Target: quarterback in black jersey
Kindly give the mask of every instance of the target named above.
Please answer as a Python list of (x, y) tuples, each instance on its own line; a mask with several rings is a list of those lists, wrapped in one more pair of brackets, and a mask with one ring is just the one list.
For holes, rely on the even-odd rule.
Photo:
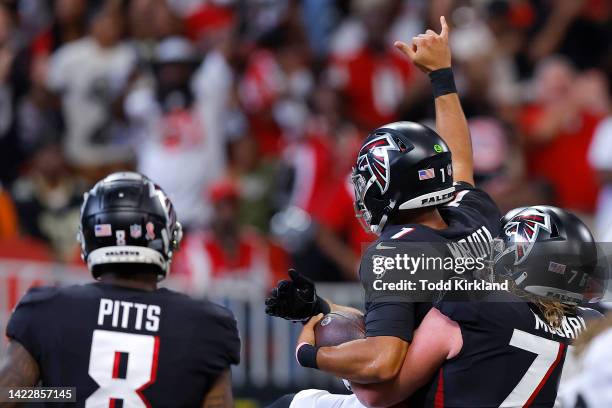
[[(499, 231), (499, 210), (486, 193), (474, 187), (471, 142), (466, 120), (453, 81), (447, 24), (442, 16), (440, 35), (431, 31), (414, 38), (412, 46), (397, 42), (396, 46), (430, 77), (434, 91), (436, 114), (436, 131), (417, 123), (399, 122), (388, 124), (374, 130), (365, 140), (358, 154), (352, 177), (355, 190), (355, 210), (367, 229), (380, 236), (363, 255), (360, 267), (360, 278), (366, 288), (370, 284), (372, 259), (397, 243), (422, 243), (418, 250), (429, 251), (433, 244), (448, 244), (477, 241), (486, 249)], [(432, 306), (431, 301), (399, 301), (393, 296), (380, 295), (365, 304), (366, 338), (333, 347), (315, 348), (313, 330), (303, 330), (296, 352), (300, 365), (321, 369), (342, 378), (361, 383), (376, 383), (392, 379), (399, 373), (415, 329)], [(313, 284), (294, 272), (291, 280), (281, 281), (266, 302), (268, 314), (294, 320), (306, 320), (319, 313), (343, 308), (317, 296)]]
[[(424, 318), (409, 349), (400, 373), (394, 380), (381, 384), (365, 385), (353, 384), (353, 391), (366, 406), (392, 406), (409, 398), (410, 405), (428, 407), (550, 407), (554, 405), (560, 378), (568, 348), (585, 327), (588, 320), (601, 316), (596, 310), (576, 306), (582, 302), (595, 300), (593, 290), (602, 275), (597, 264), (597, 248), (589, 229), (573, 214), (555, 207), (535, 206), (514, 211), (505, 217), (501, 235), (496, 241), (492, 277), (497, 281), (508, 281), (510, 290), (484, 293), (475, 301), (440, 301)], [(425, 381), (433, 376), (428, 385), (419, 389)]]
[(196, 301), (186, 296), (157, 286), (157, 282), (167, 276), (173, 252), (177, 249), (182, 233), (171, 202), (159, 187), (141, 174), (125, 172), (113, 174), (98, 182), (84, 198), (79, 235), (83, 257), (97, 282), (89, 284), (59, 288), (42, 287), (29, 290), (14, 310), (6, 330), (10, 343), (0, 367), (0, 387), (20, 387), (41, 384), (46, 387), (76, 387), (76, 407), (233, 407), (230, 377), (230, 366), (239, 362), (240, 342), (234, 318), (229, 310), (207, 301)]

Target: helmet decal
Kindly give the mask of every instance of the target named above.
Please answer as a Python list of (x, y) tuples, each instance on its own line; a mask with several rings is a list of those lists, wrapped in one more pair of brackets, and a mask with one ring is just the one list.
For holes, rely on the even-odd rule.
[(371, 176), (374, 176), (381, 193), (384, 194), (388, 189), (390, 178), (390, 168), (388, 151), (392, 150), (397, 151), (401, 150), (388, 135), (384, 135), (374, 139), (362, 147), (359, 152), (357, 162), (357, 170), (364, 171), (367, 169)]
[(526, 259), (537, 240), (539, 234), (542, 229), (550, 233), (552, 232), (550, 215), (542, 213), (535, 209), (530, 208), (513, 217), (504, 227), (504, 233), (508, 236), (515, 235), (516, 248), (515, 255), (515, 264), (519, 264)]

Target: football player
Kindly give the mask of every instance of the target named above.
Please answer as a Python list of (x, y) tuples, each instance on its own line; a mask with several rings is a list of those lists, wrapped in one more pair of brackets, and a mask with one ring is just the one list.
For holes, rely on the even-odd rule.
[[(368, 384), (351, 383), (354, 396), (334, 395), (322, 390), (307, 390), (277, 401), (274, 406), (309, 407), (389, 407), (408, 400), (411, 406), (496, 407), (553, 406), (568, 347), (584, 328), (587, 320), (601, 316), (595, 310), (576, 306), (587, 300), (594, 300), (602, 293), (592, 292), (603, 275), (597, 264), (597, 249), (589, 229), (573, 214), (555, 207), (537, 206), (512, 211), (505, 217), (501, 239), (496, 239), (491, 277), (498, 282), (509, 281), (510, 291), (484, 292), (477, 301), (442, 301), (429, 311), (416, 331), (398, 376), (388, 382)], [(312, 341), (312, 329), (319, 319), (313, 318), (306, 325), (299, 341)], [(504, 375), (497, 374), (502, 366)]]
[[(414, 38), (410, 45), (398, 41), (395, 46), (430, 76), (435, 102), (437, 132), (420, 124), (409, 122), (391, 123), (374, 130), (364, 142), (358, 154), (352, 177), (355, 189), (355, 206), (358, 217), (370, 231), (380, 236), (363, 255), (360, 267), (360, 278), (367, 288), (372, 282), (372, 258), (388, 255), (388, 249), (401, 244), (423, 243), (422, 249), (456, 243), (477, 243), (473, 247), (490, 248), (493, 237), (498, 235), (500, 215), (497, 206), (485, 192), (474, 187), (471, 142), (466, 120), (454, 84), (448, 40), (449, 30), (445, 20), (441, 17), (441, 31), (439, 35), (431, 30)], [(365, 301), (366, 338), (337, 346), (317, 348), (307, 342), (298, 345), (296, 352), (300, 365), (321, 369), (342, 378), (361, 383), (378, 383), (395, 378), (400, 371), (415, 329), (432, 307), (431, 301), (398, 301), (397, 296), (376, 296), (376, 301)], [(290, 280), (281, 281), (266, 301), (268, 314), (292, 320), (307, 320), (312, 316), (342, 307), (318, 297), (313, 283), (293, 271)]]
[(183, 234), (171, 202), (162, 190), (141, 174), (125, 172), (112, 174), (100, 181), (84, 196), (78, 238), (81, 244), (83, 258), (97, 283), (65, 287), (43, 287), (30, 289), (15, 308), (6, 330), (10, 343), (0, 366), (0, 387), (46, 386), (76, 387), (76, 405), (87, 407), (136, 407), (233, 406), (230, 379), (230, 366), (239, 362), (240, 342), (234, 318), (230, 311), (207, 301), (197, 301), (186, 296), (157, 286), (159, 281), (167, 276), (172, 258)]
[[(585, 327), (586, 321), (602, 316), (596, 310), (576, 306), (585, 301), (592, 301), (600, 294), (591, 291), (602, 275), (597, 264), (597, 248), (589, 229), (574, 215), (556, 207), (537, 206), (525, 208), (506, 216), (500, 239), (495, 242), (493, 276), (496, 281), (509, 281), (510, 290), (484, 293), (478, 301), (440, 302), (424, 318), (409, 349), (400, 373), (394, 380), (384, 383), (367, 385), (353, 384), (352, 390), (366, 406), (391, 406), (408, 399), (416, 406), (489, 407), (522, 407), (527, 406), (550, 407), (554, 405), (565, 358), (568, 348)], [(433, 377), (427, 386), (412, 394)], [(503, 368), (503, 377), (495, 374)]]

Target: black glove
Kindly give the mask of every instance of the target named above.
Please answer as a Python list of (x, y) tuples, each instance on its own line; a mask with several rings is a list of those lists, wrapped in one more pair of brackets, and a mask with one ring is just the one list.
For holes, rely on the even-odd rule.
[(314, 283), (308, 278), (291, 268), (288, 272), (291, 280), (282, 280), (272, 290), (269, 297), (265, 300), (267, 314), (272, 316), (281, 317), (288, 320), (297, 321), (306, 321), (311, 317), (321, 313), (327, 314), (330, 310), (329, 304), (317, 295)]

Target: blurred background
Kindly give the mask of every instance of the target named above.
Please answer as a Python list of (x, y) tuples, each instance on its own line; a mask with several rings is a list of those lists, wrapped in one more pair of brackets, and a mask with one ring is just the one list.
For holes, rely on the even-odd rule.
[(4, 327), (12, 307), (28, 286), (45, 283), (66, 283), (89, 280), (75, 240), (82, 194), (98, 179), (115, 170), (136, 170), (152, 178), (168, 193), (187, 232), (167, 285), (197, 296), (210, 296), (234, 309), (243, 339), (243, 364), (233, 372), (240, 406), (256, 406), (287, 390), (316, 385), (340, 389), (338, 381), (296, 367), (292, 357), (293, 340), (300, 327), (266, 318), (261, 305), (265, 292), (292, 266), (323, 284), (321, 289), (339, 303), (362, 304), (356, 280), (361, 247), (373, 239), (360, 228), (352, 209), (353, 192), (348, 176), (361, 141), (371, 129), (394, 120), (411, 120), (433, 125), (433, 101), (428, 79), (391, 47), (394, 40), (406, 40), (430, 27), (438, 32), (440, 14), (449, 20), (455, 77), (473, 138), (477, 184), (495, 198), (502, 211), (522, 205), (554, 204), (574, 211), (591, 226), (599, 241), (612, 241), (612, 2), (606, 0), (107, 0), (0, 0), (0, 327)]

